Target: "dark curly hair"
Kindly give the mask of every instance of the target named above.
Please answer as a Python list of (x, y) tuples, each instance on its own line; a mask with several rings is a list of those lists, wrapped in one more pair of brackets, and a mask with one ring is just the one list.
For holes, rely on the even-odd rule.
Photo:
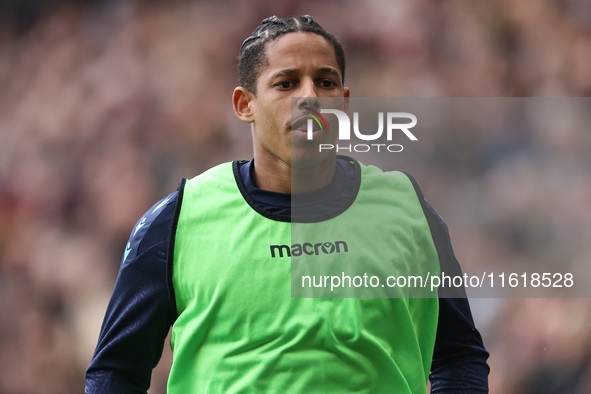
[(254, 94), (256, 94), (256, 82), (260, 74), (267, 65), (267, 60), (265, 56), (265, 47), (267, 43), (272, 41), (285, 34), (295, 32), (309, 32), (317, 34), (327, 40), (333, 47), (335, 52), (337, 63), (341, 71), (343, 82), (345, 73), (345, 61), (344, 52), (341, 44), (333, 35), (328, 32), (308, 15), (299, 17), (287, 18), (280, 18), (273, 16), (265, 19), (242, 44), (238, 60), (238, 68), (239, 84)]

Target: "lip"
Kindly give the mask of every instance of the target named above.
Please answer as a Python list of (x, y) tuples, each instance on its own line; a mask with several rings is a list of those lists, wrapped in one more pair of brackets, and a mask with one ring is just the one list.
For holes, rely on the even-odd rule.
[[(290, 127), (290, 131), (291, 135), (295, 138), (300, 139), (311, 141), (317, 140), (321, 135), (322, 131), (314, 119), (308, 116), (301, 116), (291, 123)], [(308, 120), (312, 120), (313, 127), (312, 138), (311, 140), (308, 139)]]
[(308, 140), (308, 133), (307, 128), (299, 128), (295, 129), (291, 129), (291, 135), (293, 139), (303, 140), (311, 142), (317, 141), (320, 138), (321, 134), (321, 130), (319, 129), (314, 129), (312, 133), (312, 138)]
[(307, 126), (308, 120), (312, 120), (313, 128), (314, 132), (315, 131), (320, 129), (318, 125), (311, 116), (301, 116), (291, 123), (291, 127), (289, 127), (293, 130), (297, 130), (300, 129), (307, 130)]

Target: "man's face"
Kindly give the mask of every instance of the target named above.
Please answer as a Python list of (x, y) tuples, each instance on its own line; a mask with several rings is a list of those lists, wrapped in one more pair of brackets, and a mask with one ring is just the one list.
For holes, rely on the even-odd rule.
[(253, 121), (252, 126), (255, 160), (270, 162), (297, 167), (310, 167), (325, 159), (328, 153), (318, 154), (318, 144), (323, 139), (330, 140), (328, 133), (321, 134), (316, 132), (313, 142), (306, 139), (305, 119), (294, 125), (301, 130), (292, 130), (292, 97), (313, 98), (299, 101), (296, 112), (306, 106), (314, 107), (314, 98), (349, 96), (348, 89), (343, 87), (341, 74), (332, 45), (322, 37), (313, 33), (297, 33), (289, 33), (267, 44), (265, 49), (267, 65), (257, 78), (257, 93), (251, 102)]

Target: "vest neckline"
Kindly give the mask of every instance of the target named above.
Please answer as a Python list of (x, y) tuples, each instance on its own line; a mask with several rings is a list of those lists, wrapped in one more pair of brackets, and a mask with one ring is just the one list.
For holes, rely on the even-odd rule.
[[(298, 205), (302, 204), (302, 206), (292, 210), (291, 215), (287, 215), (269, 211), (263, 207), (249, 194), (241, 175), (240, 170), (241, 163), (246, 161), (234, 161), (232, 164), (233, 172), (236, 183), (244, 199), (254, 211), (269, 219), (282, 222), (303, 223), (310, 223), (319, 222), (331, 219), (338, 216), (349, 208), (353, 203), (357, 197), (360, 188), (361, 180), (361, 171), (359, 163), (354, 159), (347, 156), (337, 155), (337, 159), (343, 160), (353, 165), (353, 169), (354, 175), (352, 180), (344, 180), (352, 182), (350, 195), (336, 206), (330, 206), (330, 203), (326, 208), (318, 209), (306, 209), (314, 207), (308, 204), (311, 202), (308, 196), (303, 196), (300, 202), (298, 198)], [(318, 198), (322, 201), (322, 196), (315, 192), (310, 193)]]

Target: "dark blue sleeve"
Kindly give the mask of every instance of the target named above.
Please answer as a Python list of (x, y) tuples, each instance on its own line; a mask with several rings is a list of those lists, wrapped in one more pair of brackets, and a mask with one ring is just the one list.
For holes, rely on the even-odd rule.
[[(488, 380), (489, 368), (487, 361), (489, 355), (485, 348), (480, 334), (476, 328), (472, 317), (470, 307), (463, 288), (460, 294), (448, 293), (455, 298), (440, 298), (438, 326), (430, 376), (431, 388), (431, 393), (475, 394), (488, 393)], [(451, 275), (462, 275), (460, 266), (453, 252), (447, 227), (440, 215), (425, 201), (426, 213), (436, 245), (440, 260), (442, 270)]]
[(120, 269), (115, 286), (101, 329), (97, 346), (91, 362), (86, 372), (86, 380), (85, 393), (146, 393), (150, 385), (152, 369), (156, 366), (162, 354), (163, 346), (171, 324), (166, 272), (168, 245), (177, 194), (173, 193), (152, 207), (137, 223), (126, 246)]
[[(480, 334), (475, 326), (466, 294), (465, 289), (453, 287), (449, 288), (439, 287), (439, 313), (436, 339), (429, 380), (431, 384), (431, 394), (447, 393), (452, 394), (477, 394), (488, 393), (488, 380), (489, 368), (487, 361), (489, 354), (485, 348)], [(428, 222), (439, 259), (442, 271), (451, 276), (462, 276), (462, 271), (453, 251), (447, 227), (440, 215), (433, 209), (424, 197), (417, 182), (410, 174), (406, 173), (415, 190)]]

